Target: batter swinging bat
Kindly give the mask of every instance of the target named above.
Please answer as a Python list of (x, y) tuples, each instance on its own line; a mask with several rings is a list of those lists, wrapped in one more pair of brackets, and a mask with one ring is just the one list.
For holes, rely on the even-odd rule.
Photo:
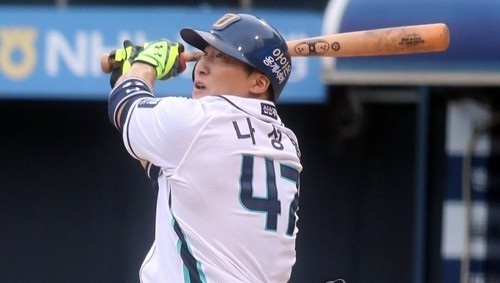
[[(350, 57), (373, 56), (406, 54), (444, 51), (448, 48), (450, 39), (449, 29), (446, 24), (440, 23), (429, 24), (386, 28), (343, 33), (334, 34), (295, 40), (287, 41), (290, 56)], [(104, 73), (110, 73), (112, 70), (120, 67), (120, 63), (115, 61), (108, 54), (104, 54), (101, 58), (101, 68)], [(184, 61), (197, 61), (202, 56), (203, 52), (183, 52), (182, 54)]]

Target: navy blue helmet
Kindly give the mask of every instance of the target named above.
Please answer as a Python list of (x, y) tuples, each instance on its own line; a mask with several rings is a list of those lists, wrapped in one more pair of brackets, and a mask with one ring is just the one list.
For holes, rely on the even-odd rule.
[(213, 24), (211, 30), (207, 32), (188, 28), (182, 29), (180, 33), (184, 41), (200, 50), (204, 50), (207, 45), (210, 45), (224, 53), (254, 67), (268, 77), (271, 83), (274, 94), (274, 101), (277, 101), (291, 73), (291, 59), (289, 55), (286, 42), (276, 29), (262, 19), (256, 16), (247, 14), (226, 14)]

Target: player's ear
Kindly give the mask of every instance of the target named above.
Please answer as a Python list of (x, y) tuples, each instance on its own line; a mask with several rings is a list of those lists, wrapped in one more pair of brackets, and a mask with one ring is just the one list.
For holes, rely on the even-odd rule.
[(256, 94), (260, 95), (266, 93), (270, 85), (270, 81), (269, 78), (262, 73), (260, 72), (255, 72), (252, 74), (253, 78), (253, 82), (250, 88), (250, 92)]

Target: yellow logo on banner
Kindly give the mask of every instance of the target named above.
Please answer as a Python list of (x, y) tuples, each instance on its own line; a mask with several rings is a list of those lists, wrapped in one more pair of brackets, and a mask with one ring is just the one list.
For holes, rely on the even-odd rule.
[[(35, 45), (35, 41), (37, 37), (37, 31), (33, 28), (0, 28), (0, 70), (8, 77), (14, 80), (20, 80), (30, 75), (35, 68), (37, 58), (37, 54)], [(21, 55), (19, 61), (13, 56), (17, 54)]]

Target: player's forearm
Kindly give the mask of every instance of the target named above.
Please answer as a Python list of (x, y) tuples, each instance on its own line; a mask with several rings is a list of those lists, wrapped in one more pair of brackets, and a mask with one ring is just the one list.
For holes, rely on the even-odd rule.
[(144, 80), (148, 83), (151, 88), (153, 88), (156, 77), (157, 76), (156, 69), (150, 65), (145, 63), (139, 62), (135, 62), (131, 67), (129, 71), (124, 74), (117, 80), (117, 84), (118, 84), (122, 81), (128, 78), (135, 77), (140, 78)]

